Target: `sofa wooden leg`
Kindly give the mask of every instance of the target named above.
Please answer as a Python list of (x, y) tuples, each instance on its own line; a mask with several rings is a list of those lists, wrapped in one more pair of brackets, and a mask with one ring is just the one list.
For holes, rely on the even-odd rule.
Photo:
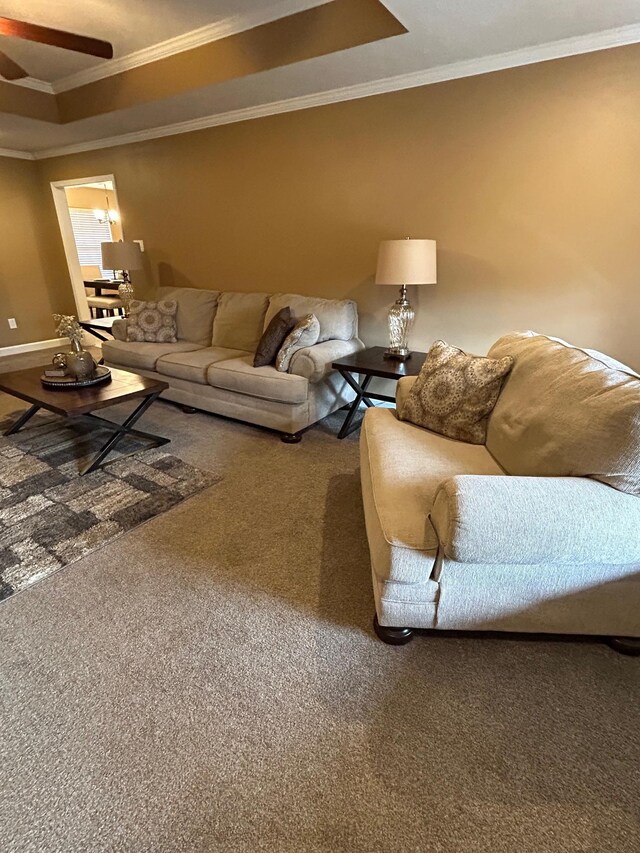
[(196, 413), (197, 409), (193, 407), (185, 405), (182, 405), (181, 408), (182, 412), (186, 414), (192, 414)]
[(280, 437), (282, 442), (289, 444), (296, 444), (300, 442), (302, 438), (301, 433), (299, 432), (297, 433), (282, 433)]
[(607, 644), (613, 649), (622, 654), (633, 656), (640, 656), (640, 638), (622, 637), (609, 637), (607, 640)]
[(374, 630), (378, 638), (384, 642), (391, 645), (404, 645), (412, 640), (414, 633), (413, 629), (409, 628), (402, 628), (382, 626), (380, 625), (376, 614), (373, 621)]

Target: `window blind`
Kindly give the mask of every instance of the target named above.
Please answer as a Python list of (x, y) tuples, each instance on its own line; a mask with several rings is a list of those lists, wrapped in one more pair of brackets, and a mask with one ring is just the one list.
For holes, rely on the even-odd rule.
[(70, 208), (70, 217), (80, 265), (85, 266), (96, 266), (100, 268), (101, 276), (105, 278), (113, 278), (113, 271), (105, 271), (102, 267), (101, 242), (112, 242), (111, 226), (109, 222), (100, 223), (95, 217), (93, 210), (81, 208)]

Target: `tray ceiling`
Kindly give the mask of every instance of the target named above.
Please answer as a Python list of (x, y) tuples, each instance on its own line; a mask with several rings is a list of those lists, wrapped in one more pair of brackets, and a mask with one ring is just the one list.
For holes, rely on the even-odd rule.
[[(244, 75), (197, 82), (184, 91), (154, 92), (154, 97), (131, 102), (120, 100), (111, 112), (92, 116), (68, 109), (64, 125), (0, 110), (0, 148), (43, 157), (82, 147), (99, 147), (132, 133), (144, 138), (322, 103), (386, 91), (640, 41), (640, 3), (636, 0), (610, 0), (606, 3), (577, 0), (419, 0), (384, 0), (385, 8), (409, 31), (402, 35), (389, 32), (315, 55), (287, 58), (288, 45), (281, 43), (282, 61), (251, 68)], [(0, 13), (109, 40), (119, 58), (144, 50), (161, 57), (191, 43), (192, 31), (207, 35), (218, 39), (317, 6), (346, 6), (356, 0), (332, 0), (324, 3), (301, 0), (101, 0), (30, 0), (28, 17), (23, 0), (0, 0)], [(101, 61), (50, 47), (0, 37), (0, 46), (47, 85), (33, 84), (45, 91), (34, 92), (14, 84), (6, 84), (22, 105), (32, 96), (52, 97), (55, 90), (73, 100), (77, 91), (68, 75), (102, 74)], [(136, 86), (143, 89), (145, 74), (139, 72)], [(382, 3), (371, 0), (371, 10)]]
[[(107, 40), (113, 44), (115, 57), (125, 56), (210, 24), (265, 11), (272, 18), (277, 16), (278, 6), (288, 8), (271, 0), (106, 0), (28, 0), (1, 0), (0, 11), (1, 16), (10, 17)], [(0, 36), (0, 50), (7, 50), (14, 59), (30, 71), (33, 78), (48, 82), (54, 82), (74, 73), (101, 64), (100, 60), (56, 48)], [(311, 7), (322, 0), (303, 2), (294, 4), (298, 8)]]

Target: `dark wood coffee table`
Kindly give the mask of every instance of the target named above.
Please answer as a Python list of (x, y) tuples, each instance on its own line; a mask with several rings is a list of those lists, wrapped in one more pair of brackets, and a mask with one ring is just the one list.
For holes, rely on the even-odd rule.
[(397, 380), (405, 376), (415, 376), (419, 374), (427, 354), (423, 352), (414, 351), (409, 359), (401, 361), (384, 357), (385, 347), (371, 347), (352, 354), (332, 363), (332, 367), (340, 373), (356, 394), (343, 424), (338, 434), (339, 440), (344, 438), (360, 427), (360, 422), (352, 423), (362, 401), (368, 407), (374, 406), (372, 400), (394, 403), (395, 399), (391, 396), (368, 391), (368, 386), (374, 377)]
[[(169, 387), (167, 383), (131, 373), (127, 371), (111, 368), (111, 380), (102, 384), (80, 389), (47, 389), (40, 382), (43, 366), (0, 374), (0, 390), (33, 405), (3, 434), (10, 435), (19, 431), (40, 408), (70, 419), (83, 418), (99, 428), (111, 431), (111, 436), (79, 474), (84, 475), (99, 468), (106, 458), (127, 434), (150, 441), (150, 446), (162, 446), (170, 440), (132, 428), (137, 421), (165, 389)], [(95, 415), (91, 412), (128, 400), (142, 398), (140, 403), (121, 425)]]

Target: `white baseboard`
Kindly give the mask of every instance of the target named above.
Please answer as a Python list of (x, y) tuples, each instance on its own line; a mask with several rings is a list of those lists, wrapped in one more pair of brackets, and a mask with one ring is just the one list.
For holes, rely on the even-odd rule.
[(63, 348), (69, 344), (68, 339), (60, 338), (34, 342), (12, 346), (4, 347), (0, 347), (0, 357), (14, 355), (32, 351), (36, 351), (41, 349), (58, 348)]

